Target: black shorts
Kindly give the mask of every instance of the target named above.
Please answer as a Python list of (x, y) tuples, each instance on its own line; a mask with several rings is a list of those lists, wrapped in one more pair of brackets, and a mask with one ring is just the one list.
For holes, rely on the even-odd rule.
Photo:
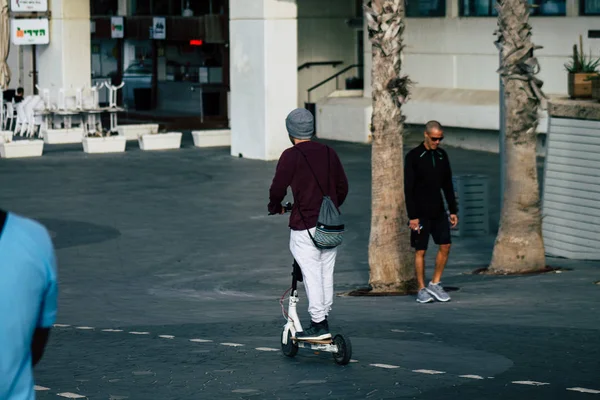
[(427, 250), (430, 234), (433, 239), (435, 244), (439, 245), (446, 244), (451, 244), (450, 225), (448, 218), (445, 214), (435, 219), (420, 219), (420, 224), (422, 227), (419, 234), (416, 230), (411, 230), (411, 246), (417, 250)]

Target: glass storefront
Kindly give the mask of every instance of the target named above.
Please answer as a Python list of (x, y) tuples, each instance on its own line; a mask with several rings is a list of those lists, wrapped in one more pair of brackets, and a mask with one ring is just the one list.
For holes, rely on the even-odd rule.
[[(124, 16), (124, 39), (110, 39), (113, 32), (111, 16), (115, 15), (118, 4), (113, 0), (90, 0), (97, 33), (92, 35), (92, 83), (110, 80), (113, 84), (126, 83), (120, 93), (121, 103), (130, 111), (154, 111), (158, 114), (180, 115), (227, 118), (228, 78), (228, 53), (226, 29), (227, 16), (222, 14), (227, 12), (226, 6), (229, 0), (130, 0), (130, 16)], [(166, 40), (152, 40), (148, 38), (152, 20), (157, 16), (166, 18)]]

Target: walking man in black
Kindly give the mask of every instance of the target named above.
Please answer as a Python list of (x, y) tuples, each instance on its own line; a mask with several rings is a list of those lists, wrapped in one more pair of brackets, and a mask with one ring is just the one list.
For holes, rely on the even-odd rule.
[[(405, 161), (404, 179), (406, 204), (411, 232), (411, 244), (415, 251), (415, 265), (419, 291), (417, 297), (417, 303), (427, 303), (436, 300), (444, 302), (449, 301), (450, 297), (444, 290), (440, 282), (444, 268), (447, 262), (451, 244), (450, 229), (450, 223), (454, 227), (458, 224), (457, 206), (452, 183), (452, 174), (448, 154), (438, 146), (443, 139), (443, 129), (438, 121), (430, 121), (426, 124), (423, 142), (407, 154)], [(429, 284), (425, 287), (425, 256), (430, 235), (439, 247), (433, 276)], [(445, 211), (441, 191), (443, 191), (450, 213), (449, 219)]]

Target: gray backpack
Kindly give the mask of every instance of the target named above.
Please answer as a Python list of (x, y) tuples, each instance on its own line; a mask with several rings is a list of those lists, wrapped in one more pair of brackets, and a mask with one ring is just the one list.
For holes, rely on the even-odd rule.
[[(321, 187), (316, 175), (312, 169), (304, 153), (295, 147), (304, 157), (308, 166), (312, 173), (323, 196), (314, 237), (311, 234), (307, 227), (308, 233), (316, 247), (320, 249), (332, 249), (342, 244), (345, 227), (341, 214), (329, 195), (326, 195)], [(327, 188), (329, 188), (330, 178), (330, 166), (329, 147), (327, 147), (328, 171), (328, 179)], [(305, 225), (307, 225), (300, 211), (300, 206), (298, 206), (298, 210)]]

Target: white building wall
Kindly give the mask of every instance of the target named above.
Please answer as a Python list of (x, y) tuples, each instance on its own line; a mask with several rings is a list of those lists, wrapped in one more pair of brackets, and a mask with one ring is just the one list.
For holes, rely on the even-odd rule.
[[(496, 28), (497, 18), (471, 18), (440, 18), (408, 19), (405, 34), (406, 47), (404, 62), (405, 71), (416, 83), (415, 87), (432, 87), (483, 90), (498, 90), (498, 52), (494, 44), (496, 38), (493, 34)], [(564, 66), (572, 52), (572, 46), (578, 42), (579, 35), (583, 36), (584, 49), (588, 54), (591, 49), (596, 58), (600, 56), (600, 41), (587, 38), (587, 30), (598, 29), (598, 17), (531, 17), (530, 22), (532, 26), (534, 44), (545, 47), (535, 52), (541, 67), (539, 78), (544, 81), (544, 91), (549, 94), (567, 94), (567, 75)]]
[[(314, 66), (298, 71), (298, 106), (302, 108), (307, 100), (307, 89), (326, 79), (347, 66), (357, 63), (357, 31), (347, 25), (346, 21), (354, 17), (355, 6), (355, 0), (303, 0), (298, 2), (298, 67), (306, 62), (329, 61), (341, 61), (345, 63), (336, 67), (328, 66)], [(329, 94), (335, 90), (335, 80), (312, 92), (311, 103)], [(359, 72), (356, 68), (340, 76), (340, 88), (344, 87), (345, 78), (357, 76)]]
[[(499, 127), (499, 77), (497, 71), (499, 64), (499, 54), (494, 44), (497, 21), (496, 17), (480, 18), (457, 18), (457, 0), (448, 0), (449, 9), (447, 18), (408, 18), (404, 37), (406, 46), (403, 61), (403, 73), (408, 74), (414, 83), (409, 102), (402, 107), (408, 124), (422, 124), (431, 119), (437, 119), (445, 126), (464, 131), (464, 135), (457, 139), (458, 145), (497, 152), (497, 131)], [(579, 43), (579, 34), (583, 37), (584, 52), (600, 58), (600, 41), (586, 38), (589, 29), (598, 29), (598, 17), (579, 17), (576, 0), (567, 0), (567, 17), (530, 17), (534, 43), (544, 47), (535, 52), (541, 67), (538, 77), (544, 81), (543, 91), (551, 97), (562, 97), (567, 95), (567, 73), (564, 67), (572, 53), (572, 46)], [(371, 113), (371, 50), (367, 32), (365, 32), (365, 88), (362, 99), (332, 98), (323, 99), (317, 103), (317, 129), (319, 137), (360, 142), (369, 142), (370, 138), (368, 126)], [(546, 113), (541, 111), (538, 132), (542, 134), (546, 132), (548, 123)], [(366, 113), (356, 112), (363, 107)]]

